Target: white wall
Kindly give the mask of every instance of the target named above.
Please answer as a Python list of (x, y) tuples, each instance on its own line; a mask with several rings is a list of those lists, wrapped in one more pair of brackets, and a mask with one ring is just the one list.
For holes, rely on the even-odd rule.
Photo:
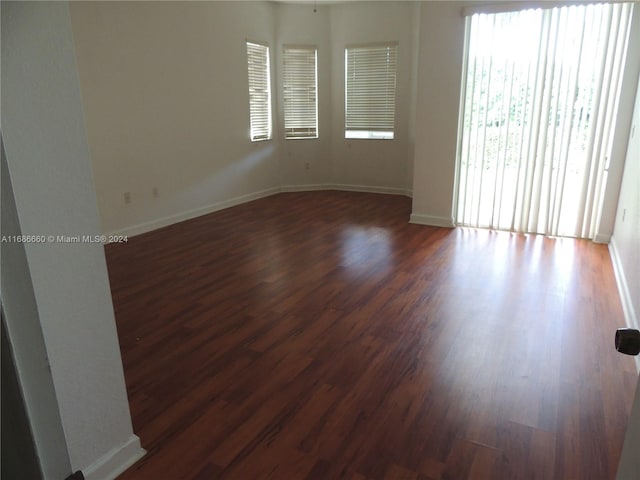
[[(107, 232), (152, 222), (154, 226), (171, 222), (247, 195), (252, 196), (280, 185), (279, 141), (249, 142), (249, 106), (245, 39), (275, 44), (275, 5), (267, 2), (72, 2), (70, 7), (92, 159), (103, 230)], [(131, 204), (124, 204), (124, 192), (131, 192)], [(279, 138), (280, 132), (276, 123), (273, 138)], [(153, 187), (158, 187), (159, 197), (153, 198)]]
[[(414, 5), (410, 2), (355, 2), (331, 5), (332, 91), (332, 155), (334, 183), (373, 186), (381, 186), (401, 192), (408, 191), (410, 137), (409, 132), (410, 117), (412, 61), (414, 57), (412, 35)], [(351, 44), (381, 43), (386, 41), (398, 41), (398, 51), (396, 98), (396, 128), (394, 140), (361, 140), (344, 138), (344, 47)]]
[[(2, 261), (0, 271), (1, 293), (7, 337), (14, 363), (20, 396), (24, 403), (35, 452), (38, 457), (37, 469), (44, 478), (66, 478), (71, 472), (71, 466), (51, 372), (28, 264), (23, 243), (1, 243)], [(3, 236), (13, 237), (22, 235), (5, 154), (2, 150), (1, 189), (2, 197), (0, 219), (0, 229)], [(8, 16), (3, 8), (2, 15), (5, 22)], [(9, 386), (2, 383), (3, 394)], [(3, 361), (7, 352), (2, 351)]]
[(417, 100), (418, 96), (418, 73), (420, 42), (421, 8), (421, 2), (413, 2), (411, 33), (412, 50), (410, 83), (409, 110), (408, 138), (409, 140), (408, 151), (407, 178), (406, 183), (408, 191), (412, 192), (413, 186), (414, 164), (415, 155), (416, 131)]
[(632, 135), (629, 140), (627, 149), (622, 182), (617, 209), (614, 232), (611, 240), (610, 249), (616, 272), (619, 287), (628, 323), (635, 328), (640, 328), (639, 320), (637, 315), (640, 311), (640, 80), (637, 80), (636, 95), (632, 124)]
[[(23, 235), (98, 235), (101, 231), (87, 143), (68, 6), (66, 2), (2, 2), (2, 132), (18, 218)], [(71, 470), (82, 469), (88, 480), (108, 477), (139, 457), (142, 452), (138, 438), (133, 435), (111, 300), (103, 247), (98, 243), (25, 243), (24, 247), (49, 368), (57, 402)], [(13, 344), (18, 348), (29, 348), (29, 344)], [(20, 338), (20, 342), (29, 342), (30, 338)]]
[[(283, 186), (295, 188), (306, 185), (311, 186), (328, 184), (332, 182), (331, 141), (331, 74), (330, 25), (329, 6), (318, 6), (314, 14), (313, 5), (300, 5), (278, 4), (276, 12), (276, 33), (277, 37), (276, 48), (276, 65), (278, 98), (281, 99), (282, 77), (282, 45), (316, 45), (318, 50), (318, 99), (319, 139), (290, 140), (278, 139), (281, 143), (281, 177)], [(284, 125), (282, 101), (278, 105), (278, 113), (276, 117), (278, 125)]]
[(423, 2), (420, 14), (420, 49), (418, 55), (418, 90), (416, 112), (416, 135), (413, 180), (413, 193), (412, 222), (443, 226), (454, 226), (452, 217), (458, 121), (464, 41), (464, 19), (461, 14), (462, 2)]
[[(617, 210), (614, 230), (610, 245), (610, 250), (627, 323), (631, 328), (640, 328), (638, 313), (640, 309), (640, 231), (640, 77), (637, 83), (635, 103), (630, 137), (626, 154), (626, 159)], [(616, 478), (620, 480), (631, 480), (640, 477), (640, 380), (639, 380), (632, 409)]]
[[(633, 328), (640, 328), (638, 313), (640, 313), (640, 148), (640, 78), (636, 78), (636, 94), (632, 120), (631, 133), (627, 148), (622, 180), (613, 234), (610, 245), (610, 251), (620, 294), (624, 309), (627, 325)], [(640, 380), (639, 380), (631, 413), (616, 479), (621, 480), (631, 480), (640, 478)], [(638, 366), (638, 356), (636, 362)]]
[(632, 406), (622, 451), (616, 475), (616, 480), (637, 480), (640, 476), (640, 376), (636, 388), (636, 394)]

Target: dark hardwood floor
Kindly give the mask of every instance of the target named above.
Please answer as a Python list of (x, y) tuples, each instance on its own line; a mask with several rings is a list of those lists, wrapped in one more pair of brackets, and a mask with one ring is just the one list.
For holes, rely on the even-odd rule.
[(637, 377), (632, 359), (614, 351), (614, 330), (625, 323), (606, 246), (584, 241), (461, 229), (442, 229), (408, 224), (411, 200), (405, 197), (343, 192), (283, 193), (129, 239), (129, 243), (105, 246), (134, 429), (149, 454), (122, 475), (121, 480), (157, 479), (538, 479), (601, 480), (614, 478)]

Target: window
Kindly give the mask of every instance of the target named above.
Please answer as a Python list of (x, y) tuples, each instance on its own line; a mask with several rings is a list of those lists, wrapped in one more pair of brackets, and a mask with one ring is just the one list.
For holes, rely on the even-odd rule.
[(285, 139), (318, 138), (317, 77), (317, 47), (301, 47), (285, 46), (283, 50), (283, 94)]
[(607, 174), (607, 159), (610, 155), (633, 4), (609, 4), (577, 5), (490, 14), (475, 14), (467, 18), (467, 54), (464, 77), (463, 113), (459, 132), (458, 163), (457, 224), (555, 236), (594, 238), (597, 232)]
[(250, 137), (252, 141), (268, 140), (272, 138), (271, 107), (270, 72), (269, 51), (269, 47), (265, 45), (249, 42), (247, 42), (248, 81), (249, 85), (250, 123)]
[(349, 47), (345, 49), (345, 138), (388, 139), (394, 139), (396, 70), (397, 58), (397, 44), (385, 44), (367, 46)]

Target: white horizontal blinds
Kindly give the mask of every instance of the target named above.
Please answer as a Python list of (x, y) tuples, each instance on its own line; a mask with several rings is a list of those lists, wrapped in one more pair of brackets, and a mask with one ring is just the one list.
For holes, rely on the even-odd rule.
[(606, 177), (606, 164), (617, 107), (632, 4), (599, 4), (471, 16), (467, 24), (468, 52), (459, 160), (459, 180), (457, 204), (457, 221), (460, 225), (589, 238), (595, 235), (601, 203), (601, 190)]
[(350, 138), (393, 138), (395, 125), (396, 67), (397, 69), (397, 44), (385, 44), (381, 45), (359, 46), (347, 47), (345, 51), (345, 137)]
[(252, 141), (267, 140), (272, 138), (271, 107), (270, 71), (269, 52), (269, 47), (258, 43), (247, 42), (247, 53), (249, 92), (250, 114), (250, 137)]
[(289, 139), (304, 138), (318, 138), (317, 78), (317, 49), (313, 47), (303, 47), (283, 46), (283, 94), (285, 138)]

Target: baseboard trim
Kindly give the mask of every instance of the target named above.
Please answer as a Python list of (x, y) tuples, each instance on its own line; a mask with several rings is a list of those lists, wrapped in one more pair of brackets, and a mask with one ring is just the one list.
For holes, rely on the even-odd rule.
[(602, 244), (609, 244), (611, 241), (611, 235), (597, 233), (593, 239), (594, 244), (595, 243)]
[(391, 187), (342, 184), (308, 184), (304, 185), (291, 185), (271, 188), (252, 193), (173, 215), (106, 233), (105, 236), (124, 236), (131, 237), (156, 230), (174, 224), (255, 200), (283, 192), (297, 192), (334, 190), (385, 194), (400, 195), (411, 197), (413, 192), (409, 189)]
[(411, 213), (409, 223), (431, 226), (450, 228), (454, 228), (455, 224), (453, 218), (447, 217), (432, 216), (428, 215)]
[(303, 185), (291, 185), (281, 186), (280, 191), (285, 193), (302, 192), (306, 192), (327, 190), (327, 184), (305, 184)]
[(324, 184), (314, 184), (292, 185), (288, 185), (280, 187), (280, 191), (285, 192), (325, 191), (328, 190), (347, 191), (369, 193), (373, 193), (408, 196), (406, 197), (412, 197), (412, 190), (403, 188), (379, 186), (373, 186), (350, 184), (340, 184), (326, 183)]
[[(628, 328), (640, 329), (640, 324), (633, 305), (631, 296), (626, 279), (626, 277), (622, 261), (619, 255), (615, 240), (612, 236), (609, 243), (609, 251), (621, 301), (623, 309), (626, 324)], [(636, 356), (635, 361), (638, 372), (640, 372), (640, 357)]]
[(227, 208), (272, 195), (281, 191), (280, 187), (274, 187), (249, 194), (222, 201), (209, 205), (158, 219), (111, 232), (105, 234), (107, 237), (112, 236), (126, 236), (131, 237), (152, 231), (161, 228)]
[(141, 447), (139, 438), (135, 435), (131, 435), (128, 440), (121, 445), (113, 449), (83, 471), (84, 480), (113, 480), (145, 455), (146, 451)]

